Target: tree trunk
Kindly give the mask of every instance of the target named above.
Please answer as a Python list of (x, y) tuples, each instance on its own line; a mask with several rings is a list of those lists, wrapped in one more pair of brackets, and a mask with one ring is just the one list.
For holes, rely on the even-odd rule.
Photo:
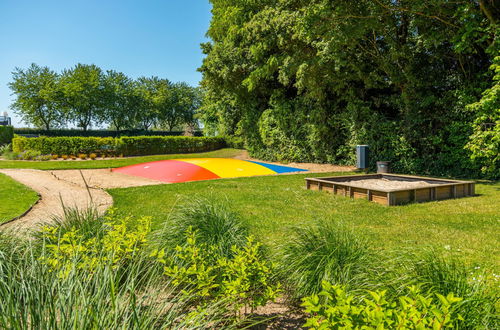
[(500, 5), (497, 0), (480, 0), (479, 2), (480, 8), (481, 10), (491, 23), (492, 24), (496, 24), (499, 18), (500, 12)]

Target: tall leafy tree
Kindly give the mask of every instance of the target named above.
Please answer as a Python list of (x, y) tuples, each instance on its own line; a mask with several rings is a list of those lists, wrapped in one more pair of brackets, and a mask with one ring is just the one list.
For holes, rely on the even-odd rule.
[(110, 70), (109, 69), (103, 77), (103, 98), (104, 106), (103, 113), (105, 121), (111, 124), (114, 129), (118, 130), (134, 128), (135, 122), (135, 115), (137, 98), (134, 92), (134, 85), (132, 80), (123, 73)]
[(353, 145), (360, 143), (371, 144), (373, 160), (393, 160), (396, 171), (464, 175), (478, 169), (467, 159), (468, 155), (464, 147), (471, 132), (472, 113), (465, 110), (465, 105), (479, 96), (478, 91), (484, 89), (484, 75), (492, 61), (492, 54), (498, 53), (496, 21), (498, 7), (494, 1), (408, 0), (310, 0), (284, 0), (240, 1), (212, 0), (212, 20), (207, 34), (212, 40), (202, 46), (206, 56), (200, 69), (203, 74), (202, 86), (206, 93), (201, 115), (220, 131), (243, 136), (253, 155), (270, 159), (340, 162), (350, 160)]
[(13, 80), (9, 86), (16, 98), (11, 107), (26, 123), (49, 130), (64, 123), (64, 115), (61, 111), (60, 103), (61, 99), (61, 95), (58, 82), (59, 82), (59, 75), (47, 67), (42, 67), (34, 63), (26, 70), (16, 68), (13, 73)]
[(183, 82), (172, 84), (168, 87), (169, 92), (166, 93), (166, 97), (161, 101), (162, 103), (159, 109), (160, 117), (160, 125), (171, 131), (175, 128), (185, 124), (189, 125), (194, 123), (194, 117), (195, 111), (199, 108), (201, 100), (200, 99), (200, 91), (196, 88), (190, 86)]
[(476, 118), (473, 124), (474, 130), (466, 147), (472, 151), (472, 157), (482, 165), (482, 170), (490, 176), (494, 178), (500, 177), (500, 56), (497, 56), (491, 68), (494, 73), (493, 82), (492, 86), (484, 91), (481, 99), (477, 102), (469, 105), (468, 109), (472, 111), (476, 114)]
[(79, 127), (85, 131), (94, 124), (99, 124), (104, 120), (105, 116), (104, 110), (106, 106), (106, 102), (103, 74), (101, 69), (95, 65), (78, 64), (74, 67), (63, 71), (61, 78), (61, 88), (63, 95), (63, 103), (68, 113), (70, 119)]
[(136, 114), (136, 121), (139, 128), (147, 130), (151, 128), (158, 123), (159, 114), (158, 103), (158, 99), (162, 97), (159, 96), (162, 83), (158, 77), (140, 77), (135, 83), (134, 92), (137, 97)]

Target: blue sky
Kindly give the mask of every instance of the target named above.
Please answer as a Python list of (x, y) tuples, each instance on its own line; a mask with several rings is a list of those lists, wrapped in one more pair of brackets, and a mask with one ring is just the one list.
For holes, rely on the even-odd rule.
[(210, 5), (207, 0), (59, 0), (0, 0), (0, 115), (6, 110), (14, 118), (14, 126), (26, 126), (8, 109), (12, 99), (11, 92), (7, 85), (11, 78), (11, 73), (15, 67), (27, 68), (31, 63), (47, 66), (57, 71), (70, 67), (78, 63), (95, 64), (104, 69), (111, 69), (123, 72), (133, 78), (154, 75), (174, 81), (184, 81), (196, 86), (202, 75), (195, 70), (200, 66), (203, 57), (199, 44), (204, 41), (210, 18)]

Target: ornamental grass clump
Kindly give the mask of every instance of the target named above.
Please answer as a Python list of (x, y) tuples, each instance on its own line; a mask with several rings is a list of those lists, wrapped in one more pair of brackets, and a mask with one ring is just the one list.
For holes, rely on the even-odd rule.
[(195, 232), (197, 241), (212, 247), (216, 250), (217, 254), (221, 256), (230, 256), (234, 255), (233, 246), (242, 247), (247, 243), (248, 230), (238, 215), (230, 210), (228, 206), (224, 203), (218, 202), (203, 198), (195, 198), (195, 199), (183, 205), (174, 213), (161, 231), (157, 233), (155, 240), (163, 248), (173, 248), (177, 246), (183, 246), (186, 242), (186, 232), (190, 227)]
[[(179, 294), (180, 288), (162, 274), (161, 264), (151, 258), (148, 249), (149, 218), (138, 219), (137, 224), (127, 222), (113, 214), (101, 220), (100, 234), (95, 237), (89, 237), (92, 226), (84, 227), (77, 219), (62, 229), (58, 225), (44, 226), (33, 240), (21, 239), (7, 233), (0, 233), (0, 322), (0, 329), (50, 328), (101, 329), (140, 329), (161, 328), (176, 329), (217, 327), (234, 324), (222, 313), (221, 302), (198, 305), (196, 297)], [(77, 217), (84, 220), (90, 213)]]
[(294, 234), (280, 247), (281, 253), (279, 257), (279, 273), (290, 296), (297, 299), (321, 292), (321, 284), (325, 281), (335, 284), (341, 284), (347, 286), (350, 290), (363, 289), (371, 286), (370, 274), (374, 273), (373, 259), (366, 240), (356, 234), (353, 230), (342, 223), (322, 221), (315, 226), (294, 229)]

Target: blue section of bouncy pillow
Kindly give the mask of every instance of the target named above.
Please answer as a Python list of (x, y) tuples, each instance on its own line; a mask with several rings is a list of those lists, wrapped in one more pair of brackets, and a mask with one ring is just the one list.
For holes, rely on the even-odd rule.
[(253, 161), (248, 161), (262, 166), (263, 166), (278, 173), (298, 172), (307, 171), (307, 170), (296, 168), (278, 165), (271, 164)]

